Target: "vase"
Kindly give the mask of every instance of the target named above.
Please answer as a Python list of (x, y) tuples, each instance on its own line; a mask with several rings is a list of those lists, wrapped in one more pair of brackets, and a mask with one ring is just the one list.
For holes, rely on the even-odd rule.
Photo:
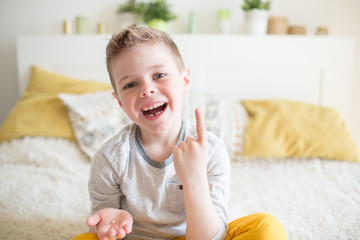
[(87, 17), (79, 16), (80, 17), (76, 17), (76, 33), (79, 34), (84, 34), (88, 33), (88, 22)]
[(230, 34), (231, 32), (231, 26), (230, 11), (227, 9), (223, 9), (218, 11), (218, 15), (219, 29), (221, 34)]
[(269, 14), (267, 10), (259, 9), (255, 9), (251, 10), (245, 11), (245, 19), (244, 32), (248, 34), (257, 35), (265, 35), (267, 31), (268, 20)]
[(267, 33), (270, 34), (288, 34), (288, 20), (286, 16), (270, 16), (268, 20), (268, 26)]
[(192, 10), (189, 14), (189, 22), (188, 31), (190, 34), (194, 34), (198, 33), (198, 21), (197, 12), (193, 11)]
[(147, 23), (148, 27), (159, 30), (166, 32), (167, 32), (168, 28), (168, 25), (166, 21), (159, 19), (153, 19), (151, 20)]
[(125, 12), (120, 14), (120, 29), (124, 29), (129, 26), (136, 24), (137, 24), (137, 15), (135, 13)]

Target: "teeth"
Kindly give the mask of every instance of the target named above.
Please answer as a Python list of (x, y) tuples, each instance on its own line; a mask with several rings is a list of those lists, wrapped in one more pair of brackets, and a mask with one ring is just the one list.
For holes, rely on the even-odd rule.
[(146, 116), (153, 117), (155, 114), (156, 116), (162, 113), (163, 111), (164, 110), (160, 111), (154, 114), (149, 114)]
[(164, 105), (166, 103), (157, 103), (152, 106), (147, 107), (143, 109), (142, 110), (142, 111), (146, 111), (151, 110)]
[(155, 113), (155, 115), (158, 115), (164, 111), (160, 111), (160, 112)]

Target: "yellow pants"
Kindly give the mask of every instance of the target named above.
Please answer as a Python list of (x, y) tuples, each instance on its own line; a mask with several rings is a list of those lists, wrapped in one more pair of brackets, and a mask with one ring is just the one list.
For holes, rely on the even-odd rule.
[[(273, 216), (267, 213), (256, 213), (234, 220), (228, 224), (228, 232), (225, 240), (286, 240), (287, 238), (286, 233), (281, 223)], [(98, 240), (97, 234), (91, 233), (84, 233), (73, 238), (73, 240)], [(175, 238), (174, 240), (186, 240), (186, 237)]]

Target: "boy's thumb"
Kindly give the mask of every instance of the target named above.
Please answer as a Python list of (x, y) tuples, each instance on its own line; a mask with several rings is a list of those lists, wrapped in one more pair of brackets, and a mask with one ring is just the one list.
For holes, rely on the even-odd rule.
[(86, 221), (89, 227), (90, 226), (95, 226), (99, 223), (100, 219), (100, 216), (97, 213), (93, 214), (94, 215), (88, 217)]

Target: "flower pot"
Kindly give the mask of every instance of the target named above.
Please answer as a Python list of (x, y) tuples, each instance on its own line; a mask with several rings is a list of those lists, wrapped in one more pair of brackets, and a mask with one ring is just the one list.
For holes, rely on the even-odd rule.
[(120, 14), (120, 29), (123, 29), (127, 27), (135, 24), (139, 26), (144, 26), (143, 19), (135, 13), (125, 12)]
[(120, 16), (120, 28), (123, 29), (127, 27), (136, 23), (136, 14), (127, 12), (123, 13), (121, 13)]
[(245, 11), (245, 19), (244, 32), (249, 34), (258, 35), (265, 35), (267, 31), (268, 19), (269, 14), (267, 10), (259, 9), (252, 9), (254, 10)]
[(152, 20), (151, 20), (147, 23), (148, 27), (159, 30), (166, 32), (167, 32), (168, 26), (167, 22), (163, 20), (159, 19), (154, 19)]

